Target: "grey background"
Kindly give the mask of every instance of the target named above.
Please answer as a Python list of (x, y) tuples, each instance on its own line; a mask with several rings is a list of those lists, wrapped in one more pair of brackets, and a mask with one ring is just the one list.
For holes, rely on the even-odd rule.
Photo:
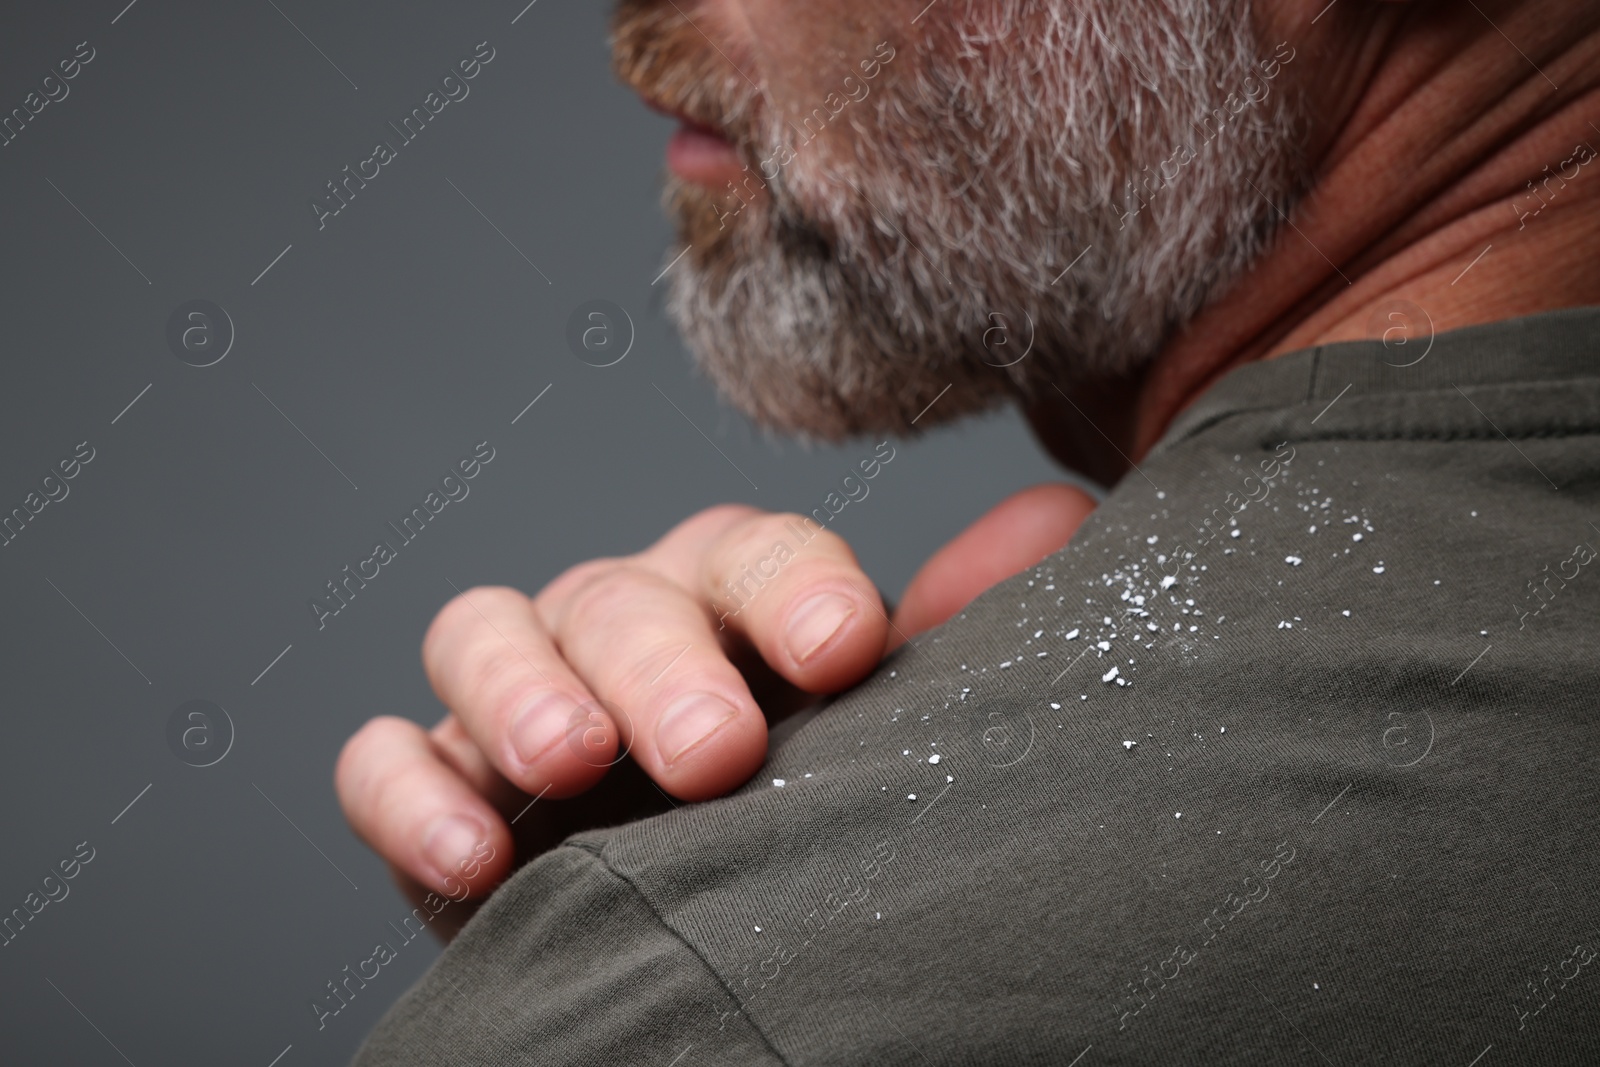
[[(609, 76), (604, 3), (539, 0), (517, 18), (523, 2), (344, 3), (99, 0), (10, 10), (0, 20), (0, 112), (9, 111), (84, 39), (98, 55), (0, 156), (6, 358), (0, 383), (0, 512), (12, 509), (82, 440), (97, 456), (0, 556), (5, 743), (0, 749), (0, 913), (8, 913), (84, 840), (97, 855), (0, 955), (0, 1059), (13, 1064), (342, 1064), (378, 1015), (428, 963), (435, 949), (419, 940), (320, 1034), (307, 1002), (407, 911), (381, 865), (344, 826), (330, 781), (341, 742), (372, 714), (438, 718), (416, 654), (424, 626), (457, 586), (505, 582), (533, 591), (575, 561), (637, 550), (689, 513), (722, 500), (809, 511), (870, 444), (808, 450), (765, 436), (716, 401), (659, 311), (672, 235), (657, 206), (661, 153), (670, 129)], [(1059, 475), (1011, 415), (948, 428), (909, 445), (837, 523), (882, 588), (896, 595), (925, 555), (1013, 489)], [(320, 633), (306, 603), (485, 438), (498, 454), (471, 487)], [(346, 164), (353, 165), (483, 40), (498, 53), (479, 78), (320, 232), (307, 202)], [(606, 370), (576, 360), (563, 340), (570, 311), (595, 297), (621, 304), (638, 328), (631, 354)], [(168, 314), (197, 297), (229, 312), (238, 338), (224, 361), (200, 370), (177, 360), (164, 341)], [(223, 705), (237, 730), (227, 757), (205, 770), (180, 763), (164, 739), (172, 709), (196, 697)]]

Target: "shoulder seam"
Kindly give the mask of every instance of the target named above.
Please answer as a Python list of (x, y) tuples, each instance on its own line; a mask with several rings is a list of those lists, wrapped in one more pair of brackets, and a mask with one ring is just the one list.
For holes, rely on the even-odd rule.
[(1572, 428), (1550, 427), (1517, 431), (1508, 434), (1498, 431), (1494, 433), (1476, 429), (1470, 430), (1415, 432), (1400, 430), (1330, 430), (1297, 438), (1302, 442), (1349, 440), (1347, 441), (1394, 441), (1439, 442), (1492, 441), (1501, 438), (1509, 440), (1559, 440), (1600, 435), (1600, 427), (1584, 427)]
[(632, 893), (650, 912), (656, 922), (697, 959), (717, 985), (723, 989), (728, 998), (735, 1006), (735, 1015), (742, 1017), (776, 1062), (784, 1067), (790, 1067), (789, 1063), (776, 1048), (768, 1036), (743, 1009), (729, 984), (725, 981), (697, 946), (686, 939), (666, 921), (654, 904), (631, 879), (613, 867), (605, 858), (602, 846), (594, 843), (568, 840), (557, 847), (569, 847), (589, 855), (609, 874), (628, 887)]
[[(1412, 430), (1396, 427), (1372, 429), (1357, 428), (1316, 431), (1293, 438), (1300, 442), (1345, 440), (1441, 442), (1491, 440), (1498, 436), (1516, 440), (1561, 439), (1600, 435), (1600, 424), (1581, 423), (1570, 426), (1549, 426), (1532, 429), (1514, 429), (1510, 434), (1479, 429), (1467, 430)], [(1219, 413), (1203, 420), (1188, 428), (1180, 435), (1160, 442), (1152, 451), (1165, 451), (1236, 418), (1267, 415), (1290, 411), (1285, 407), (1264, 406), (1238, 409)], [(1275, 446), (1263, 440), (1258, 446), (1267, 450)]]

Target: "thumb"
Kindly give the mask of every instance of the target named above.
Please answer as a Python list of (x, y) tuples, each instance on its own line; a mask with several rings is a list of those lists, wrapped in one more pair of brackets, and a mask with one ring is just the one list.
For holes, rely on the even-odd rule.
[(913, 635), (942, 623), (960, 611), (983, 591), (1027, 568), (1064, 546), (1096, 504), (1085, 492), (1066, 484), (1048, 483), (1022, 490), (998, 504), (930, 557), (910, 581), (894, 619), (898, 631), (891, 634), (891, 648), (900, 643), (900, 634)]

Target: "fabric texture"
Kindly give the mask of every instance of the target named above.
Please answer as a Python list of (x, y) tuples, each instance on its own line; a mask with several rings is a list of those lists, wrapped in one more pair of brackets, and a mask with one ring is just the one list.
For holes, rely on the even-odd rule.
[(758, 777), (733, 796), (573, 839), (518, 871), (369, 1037), (357, 1064), (887, 1064), (1600, 1063), (1600, 572), (1600, 311), (1582, 308), (1443, 334), (1424, 350), (1364, 342), (1321, 347), (1235, 370), (1208, 392), (1107, 498), (1068, 546), (890, 657), (872, 677), (783, 739)]

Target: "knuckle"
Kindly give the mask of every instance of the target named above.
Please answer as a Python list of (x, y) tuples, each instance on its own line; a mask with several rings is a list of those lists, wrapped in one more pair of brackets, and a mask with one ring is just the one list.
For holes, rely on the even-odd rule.
[[(845, 560), (853, 569), (857, 569), (855, 554), (845, 539), (833, 530), (816, 526), (815, 520), (808, 517), (804, 520), (810, 522), (815, 529), (808, 531), (817, 548), (824, 554), (832, 558)], [(801, 522), (801, 517), (795, 516), (796, 523)]]
[(482, 645), (463, 669), (464, 687), (457, 698), (462, 707), (453, 708), (458, 714), (474, 717), (485, 715), (488, 723), (507, 723), (514, 710), (514, 706), (535, 676), (524, 654), (505, 642)]
[(432, 768), (424, 764), (414, 762), (392, 769), (373, 784), (372, 807), (375, 820), (388, 824), (388, 828), (409, 837), (411, 828), (394, 824), (410, 820), (396, 817), (403, 813), (416, 817), (417, 809), (417, 798), (428, 796)]
[(575, 596), (562, 630), (566, 641), (579, 643), (586, 651), (577, 653), (587, 659), (603, 647), (603, 659), (590, 680), (599, 687), (594, 691), (631, 705), (652, 691), (652, 683), (675, 661), (674, 677), (686, 672), (714, 670), (720, 654), (709, 659), (690, 619), (704, 620), (697, 613), (703, 610), (685, 591), (647, 569), (623, 566), (597, 576)]
[(406, 739), (419, 729), (408, 720), (395, 716), (375, 716), (362, 724), (346, 742), (341, 753), (341, 759), (354, 758), (365, 754), (368, 749), (380, 748), (387, 742)]
[(715, 559), (715, 572), (719, 579), (742, 578), (747, 570), (767, 583), (786, 571), (788, 575), (835, 573), (842, 564), (856, 571), (854, 555), (840, 535), (821, 528), (810, 518), (793, 513), (765, 514), (740, 528), (718, 550)]
[(536, 598), (536, 602), (542, 609), (558, 605), (600, 575), (624, 564), (625, 560), (615, 557), (602, 557), (579, 563), (568, 568), (543, 588)]
[(819, 542), (824, 547), (844, 544), (842, 538), (821, 526), (810, 516), (790, 512), (769, 516), (761, 528), (764, 538), (787, 543), (797, 552), (803, 547)]
[(619, 563), (595, 572), (573, 592), (566, 614), (565, 628), (611, 630), (632, 611), (637, 611), (640, 603), (648, 591), (659, 585), (662, 580), (651, 572), (628, 563)]
[(731, 521), (762, 513), (757, 507), (740, 503), (726, 503), (709, 507), (697, 513), (691, 519), (702, 521)]
[(465, 626), (500, 608), (513, 608), (526, 601), (525, 595), (515, 588), (504, 586), (476, 586), (461, 593), (449, 600), (434, 617), (423, 638), (424, 654), (437, 649), (439, 643), (448, 634), (459, 631)]
[(336, 791), (347, 804), (365, 793), (365, 785), (375, 775), (381, 780), (384, 772), (375, 766), (373, 757), (384, 750), (392, 741), (404, 738), (408, 731), (417, 729), (406, 720), (391, 716), (380, 716), (369, 720), (356, 730), (344, 743), (335, 764), (334, 777)]
[(702, 510), (681, 522), (661, 540), (709, 534), (724, 530), (765, 513), (750, 505), (734, 503), (716, 505)]
[(804, 530), (804, 523), (809, 522), (815, 527), (815, 522), (794, 512), (766, 513), (747, 523), (745, 539), (759, 544), (771, 541), (784, 540), (793, 541), (798, 539), (797, 531)]
[[(729, 671), (733, 669), (719, 656), (708, 659), (701, 651), (692, 647), (686, 651), (682, 643), (670, 639), (639, 644), (626, 650), (612, 680), (614, 690), (629, 709), (642, 708), (648, 703), (660, 703), (685, 684), (684, 679), (715, 674), (719, 663)], [(669, 684), (676, 683), (672, 688), (655, 684), (670, 664), (672, 668)], [(654, 697), (654, 701), (647, 701), (645, 697)]]

